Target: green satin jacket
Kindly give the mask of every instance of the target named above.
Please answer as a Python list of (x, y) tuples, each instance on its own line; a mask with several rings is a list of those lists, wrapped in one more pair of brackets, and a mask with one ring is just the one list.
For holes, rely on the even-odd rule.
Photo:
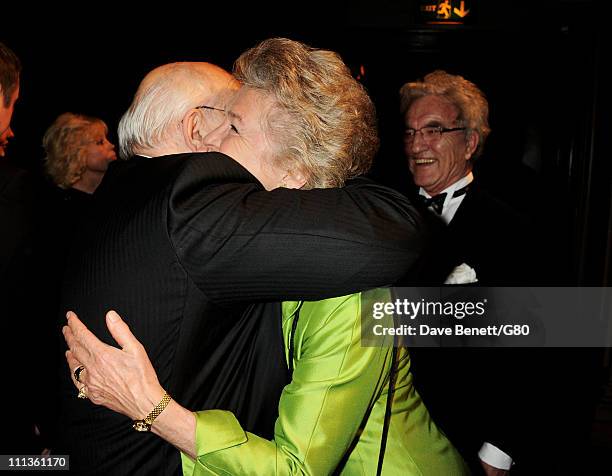
[[(328, 475), (338, 470), (339, 474), (373, 476), (377, 469), (392, 357), (392, 346), (361, 347), (362, 309), (371, 309), (372, 302), (388, 302), (389, 290), (377, 289), (361, 293), (315, 302), (302, 302), (294, 338), (294, 371), (291, 383), (284, 388), (279, 404), (279, 416), (275, 424), (275, 438), (271, 441), (245, 431), (231, 412), (218, 410), (197, 411), (196, 445), (198, 457), (194, 461), (182, 453), (183, 473), (188, 476), (211, 475)], [(413, 386), (408, 351), (403, 347), (398, 353), (399, 365), (382, 475), (414, 475), (451, 476), (470, 474), (460, 455), (432, 421), (427, 410)], [(282, 323), (287, 360), (292, 325), (299, 302), (284, 302)]]

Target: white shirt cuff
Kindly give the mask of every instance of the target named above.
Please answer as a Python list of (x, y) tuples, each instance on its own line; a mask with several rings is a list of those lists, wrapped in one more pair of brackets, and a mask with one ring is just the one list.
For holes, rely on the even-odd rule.
[(486, 463), (496, 468), (506, 470), (510, 470), (513, 463), (513, 459), (508, 455), (504, 452), (495, 446), (487, 442), (485, 442), (482, 446), (478, 454), (479, 458)]

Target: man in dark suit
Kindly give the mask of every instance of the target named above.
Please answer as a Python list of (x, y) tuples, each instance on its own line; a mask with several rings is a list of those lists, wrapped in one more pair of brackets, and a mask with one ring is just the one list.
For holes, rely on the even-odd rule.
[[(585, 455), (597, 383), (593, 377), (597, 355), (589, 349), (416, 348), (411, 350), (416, 386), (435, 420), (461, 452), (476, 474), (503, 475), (576, 474), (588, 466)], [(562, 254), (554, 245), (566, 239), (559, 233), (551, 232), (535, 222), (536, 217), (527, 218), (479, 186), (472, 172), (473, 162), (481, 153), (488, 133), (488, 105), (483, 93), (472, 83), (459, 76), (437, 71), (425, 76), (424, 80), (405, 84), (401, 90), (401, 103), (405, 121), (405, 152), (422, 204), (443, 228), (434, 240), (420, 284), (434, 285), (475, 283), (481, 286), (539, 286), (566, 285)], [(560, 383), (570, 379), (572, 390), (566, 390)]]
[[(119, 127), (120, 154), (131, 159), (112, 164), (94, 197), (94, 214), (76, 240), (75, 252), (69, 261), (62, 302), (64, 310), (74, 310), (93, 333), (109, 344), (114, 343), (102, 317), (111, 306), (121, 314), (146, 348), (163, 386), (180, 405), (196, 409), (219, 408), (232, 410), (250, 431), (270, 430), (265, 420), (276, 417), (273, 405), (287, 379), (279, 323), (252, 312), (252, 303), (288, 299), (317, 299), (395, 282), (417, 258), (425, 238), (418, 232), (422, 220), (404, 196), (364, 179), (357, 179), (340, 189), (300, 191), (280, 188), (266, 193), (251, 173), (230, 158), (220, 153), (200, 153), (208, 147), (204, 137), (223, 120), (224, 99), (236, 86), (230, 74), (207, 63), (177, 63), (157, 68), (144, 79)], [(77, 398), (70, 377), (62, 373), (59, 453), (71, 454), (71, 470), (79, 474), (180, 474), (179, 451), (152, 435), (135, 432), (128, 418)], [(270, 336), (262, 340), (265, 333), (278, 337), (278, 345), (270, 345)]]
[[(21, 68), (20, 60), (11, 49), (0, 42), (0, 246), (0, 285), (1, 321), (5, 335), (22, 336), (27, 334), (35, 349), (38, 342), (32, 338), (37, 334), (28, 305), (31, 301), (30, 292), (32, 244), (34, 228), (34, 183), (28, 172), (9, 163), (5, 156), (9, 140), (14, 137), (11, 124), (15, 104), (19, 96), (19, 83)], [(15, 340), (6, 339), (2, 346), (2, 375), (11, 390), (3, 393), (3, 407), (11, 409), (6, 416), (3, 433), (11, 437), (6, 439), (2, 449), (4, 454), (12, 453), (31, 454), (41, 450), (36, 440), (33, 412), (33, 395), (29, 392), (21, 392), (28, 384), (28, 379), (19, 368), (11, 364), (17, 350)]]
[[(459, 76), (437, 71), (425, 76), (424, 80), (405, 84), (401, 90), (401, 103), (405, 121), (404, 146), (415, 185), (419, 187), (419, 199), (432, 215), (443, 225), (424, 273), (424, 282), (434, 285), (476, 282), (485, 286), (520, 285), (526, 258), (525, 220), (507, 205), (481, 189), (474, 180), (472, 169), (474, 159), (480, 155), (488, 133), (488, 105), (483, 93), (472, 83)], [(501, 349), (417, 349), (412, 352), (415, 383), (433, 417), (463, 454), (475, 473), (484, 472), (489, 475), (508, 474), (522, 440), (527, 440), (523, 427), (517, 427), (518, 422), (524, 423), (525, 407), (522, 400), (525, 393), (524, 382), (514, 369), (520, 365), (515, 352), (511, 354)], [(460, 270), (468, 279), (456, 279)]]

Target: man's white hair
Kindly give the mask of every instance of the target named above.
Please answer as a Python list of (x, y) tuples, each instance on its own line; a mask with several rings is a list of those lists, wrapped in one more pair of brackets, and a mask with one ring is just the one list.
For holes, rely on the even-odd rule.
[(142, 81), (129, 108), (119, 121), (118, 132), (120, 157), (126, 159), (146, 149), (152, 149), (178, 141), (181, 133), (180, 123), (187, 112), (210, 98), (221, 86), (219, 78), (227, 75), (230, 83), (231, 77), (225, 71), (209, 63), (181, 62), (160, 66), (149, 73)]

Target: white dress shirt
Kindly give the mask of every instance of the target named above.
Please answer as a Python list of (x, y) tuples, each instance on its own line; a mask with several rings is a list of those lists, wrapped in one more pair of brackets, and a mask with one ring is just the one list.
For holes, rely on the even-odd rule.
[[(441, 215), (442, 220), (447, 224), (449, 223), (455, 215), (460, 205), (465, 197), (465, 193), (453, 198), (454, 192), (470, 184), (474, 179), (473, 173), (469, 172), (468, 174), (442, 191), (441, 193), (446, 193)], [(419, 188), (419, 194), (428, 198), (432, 197), (423, 188)]]

